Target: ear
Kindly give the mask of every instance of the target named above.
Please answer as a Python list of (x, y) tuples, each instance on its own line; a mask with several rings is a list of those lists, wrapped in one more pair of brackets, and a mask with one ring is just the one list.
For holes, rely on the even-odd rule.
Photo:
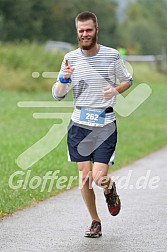
[(98, 34), (99, 29), (98, 25), (97, 27), (96, 25), (96, 31)]

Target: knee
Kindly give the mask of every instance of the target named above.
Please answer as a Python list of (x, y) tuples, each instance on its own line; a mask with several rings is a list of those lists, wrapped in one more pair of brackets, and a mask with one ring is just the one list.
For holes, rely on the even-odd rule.
[(110, 179), (109, 177), (101, 172), (97, 173), (99, 174), (93, 174), (93, 180), (96, 185), (100, 187), (105, 188), (106, 184), (108, 184)]
[(101, 177), (103, 176), (98, 176), (100, 175), (96, 176), (93, 176), (93, 180), (96, 185), (99, 186), (100, 186), (101, 183), (103, 178)]
[(90, 184), (91, 181), (92, 183), (92, 171), (89, 170), (89, 171), (82, 170), (84, 171), (79, 171), (79, 179), (82, 184)]

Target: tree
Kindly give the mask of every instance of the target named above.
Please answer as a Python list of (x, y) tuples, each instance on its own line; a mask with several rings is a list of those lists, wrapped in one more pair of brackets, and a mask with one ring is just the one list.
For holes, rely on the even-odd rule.
[(167, 15), (166, 17), (167, 9), (167, 0), (161, 0), (157, 1), (155, 0), (138, 0), (128, 6), (127, 11), (127, 18), (121, 26), (122, 38), (124, 39), (126, 46), (131, 45), (137, 49), (138, 53), (147, 54), (160, 54), (162, 47), (167, 46), (167, 36), (166, 32), (167, 28)]
[(14, 0), (16, 1), (10, 0), (0, 0), (0, 10), (1, 30), (1, 35), (0, 39), (6, 41), (11, 41), (28, 39), (31, 40), (39, 38), (39, 41), (43, 36), (43, 25), (44, 23), (50, 7), (45, 0)]
[(86, 0), (82, 2), (79, 0), (72, 0), (68, 1), (64, 0), (52, 0), (48, 1), (44, 0), (0, 0), (0, 32), (1, 30), (0, 40), (9, 41), (13, 41), (17, 40), (21, 41), (25, 39), (30, 40), (44, 41), (49, 40), (61, 40), (73, 43), (77, 42), (76, 36), (76, 32), (74, 20), (77, 14), (82, 11), (88, 10), (96, 13), (97, 17), (98, 17), (100, 29), (99, 38), (100, 43), (103, 43), (107, 45), (114, 46), (116, 45), (117, 28), (116, 9), (116, 5), (114, 0), (91, 0)]

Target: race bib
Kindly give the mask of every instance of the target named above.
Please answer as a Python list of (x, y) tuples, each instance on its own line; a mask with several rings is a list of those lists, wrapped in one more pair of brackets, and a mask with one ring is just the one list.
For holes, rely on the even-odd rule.
[(97, 125), (102, 126), (104, 125), (105, 115), (104, 109), (100, 109), (86, 108), (82, 107), (80, 113), (80, 122), (83, 123), (84, 123), (91, 126), (95, 126)]

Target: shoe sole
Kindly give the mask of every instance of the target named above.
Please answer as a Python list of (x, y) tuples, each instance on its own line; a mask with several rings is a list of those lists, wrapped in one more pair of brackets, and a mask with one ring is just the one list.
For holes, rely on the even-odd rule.
[(98, 233), (100, 234), (85, 234), (84, 237), (89, 238), (98, 238), (102, 236), (102, 233)]

